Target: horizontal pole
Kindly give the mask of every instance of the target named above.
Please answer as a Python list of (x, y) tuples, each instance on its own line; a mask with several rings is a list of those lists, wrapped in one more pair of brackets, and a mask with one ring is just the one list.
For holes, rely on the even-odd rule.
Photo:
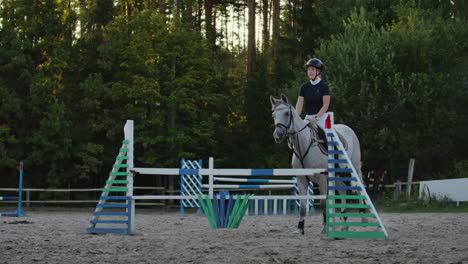
[(0, 200), (18, 200), (18, 197), (0, 197)]
[[(78, 192), (97, 191), (102, 192), (102, 188), (96, 188), (76, 189), (49, 189), (29, 188), (23, 188), (22, 191), (25, 192), (29, 191), (36, 192)], [(167, 188), (163, 187), (133, 187), (134, 189), (151, 190), (164, 190)], [(0, 188), (0, 191), (18, 191), (18, 189), (16, 188)]]
[[(30, 203), (43, 204), (41, 203), (47, 204), (66, 203), (91, 203), (95, 204), (99, 202), (99, 200), (56, 200), (42, 201), (38, 200), (26, 201), (23, 200), (23, 203)], [(136, 205), (166, 205), (163, 203), (136, 203)], [(0, 201), (0, 204), (5, 203), (17, 203), (17, 201)]]
[[(277, 195), (273, 196), (267, 195), (255, 195), (248, 198), (251, 200), (266, 200), (264, 199), (271, 200), (308, 200), (315, 199), (320, 200), (328, 198), (326, 195), (297, 195), (299, 196), (293, 195)], [(132, 199), (135, 200), (170, 200), (191, 199), (198, 199), (198, 197), (189, 195), (184, 196), (174, 195), (143, 195), (141, 196), (133, 196)], [(228, 194), (225, 198), (229, 198)], [(237, 197), (237, 195), (233, 195), (233, 197)]]
[(228, 176), (309, 176), (314, 174), (318, 174), (326, 171), (326, 169), (189, 169), (167, 168), (133, 168), (131, 172), (142, 174), (153, 175), (205, 175)]
[(281, 180), (263, 179), (256, 179), (238, 178), (219, 177), (214, 177), (214, 181), (220, 181), (239, 182), (247, 182), (266, 183), (296, 183), (296, 181), (294, 180)]
[[(296, 186), (292, 184), (285, 185), (281, 184), (261, 185), (242, 185), (222, 184), (215, 184), (214, 183), (213, 188), (218, 189), (286, 189), (293, 188)], [(207, 188), (209, 188), (209, 184), (203, 184), (202, 187)]]
[(148, 190), (166, 190), (166, 187), (133, 187), (133, 189)]
[[(34, 188), (23, 188), (22, 191), (25, 192), (29, 191), (34, 192), (86, 192), (97, 191), (101, 192), (103, 188), (95, 188), (73, 189), (54, 189)], [(138, 189), (157, 190), (164, 190), (167, 188), (163, 187), (134, 187), (134, 189)], [(17, 188), (0, 188), (0, 191), (19, 191), (19, 189)], [(384, 185), (384, 187), (393, 188), (398, 184), (396, 183), (388, 185)], [(400, 183), (404, 188), (407, 184), (407, 182), (402, 182)], [(420, 184), (419, 180), (418, 182), (413, 182), (410, 184), (415, 185)], [(174, 174), (177, 175), (179, 174)], [(295, 175), (290, 175), (293, 176)]]

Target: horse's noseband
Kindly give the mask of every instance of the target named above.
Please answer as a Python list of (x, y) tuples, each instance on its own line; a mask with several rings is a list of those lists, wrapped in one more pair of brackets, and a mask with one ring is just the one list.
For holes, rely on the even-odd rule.
[[(281, 128), (286, 130), (286, 132), (282, 137), (283, 140), (285, 137), (289, 137), (295, 135), (299, 133), (308, 127), (308, 124), (305, 124), (305, 126), (299, 130), (297, 131), (289, 132), (293, 124), (293, 119), (292, 106), (289, 104), (287, 104), (289, 108), (289, 121), (287, 126), (281, 123), (278, 123), (274, 126), (277, 128)], [(275, 110), (276, 112), (276, 108), (275, 106)]]
[(277, 123), (276, 126), (278, 128), (283, 128), (287, 130), (289, 130), (289, 127), (281, 123)]

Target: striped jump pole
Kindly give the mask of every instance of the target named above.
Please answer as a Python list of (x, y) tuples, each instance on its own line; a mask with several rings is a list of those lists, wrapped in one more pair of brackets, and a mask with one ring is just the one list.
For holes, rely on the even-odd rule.
[[(210, 160), (210, 168), (195, 168), (197, 169), (189, 168), (134, 168), (130, 170), (132, 172), (133, 178), (136, 174), (145, 175), (171, 175), (175, 176), (184, 175), (209, 176), (209, 183), (207, 187), (209, 188), (209, 198), (213, 197), (215, 176), (251, 177), (258, 176), (270, 176), (275, 177), (312, 175), (326, 172), (326, 169), (217, 169), (213, 168), (213, 162), (211, 157)], [(134, 196), (133, 200), (142, 199), (152, 199), (156, 200), (169, 198), (182, 200), (197, 199), (198, 190), (192, 196), (174, 196), (168, 197), (164, 196)], [(297, 196), (290, 195), (292, 196), (255, 196), (250, 198), (255, 200), (255, 207), (258, 208), (258, 203), (260, 199), (266, 200), (277, 199), (292, 199), (290, 200), (302, 199)], [(327, 197), (308, 195), (308, 199), (324, 199)], [(294, 185), (290, 184), (286, 184), (277, 188), (294, 188)], [(244, 189), (261, 187), (258, 185), (245, 185)], [(220, 185), (226, 188), (234, 187), (239, 189), (239, 185)], [(263, 179), (252, 179), (251, 182), (265, 181)], [(268, 210), (268, 204), (264, 202), (263, 207), (267, 208), (265, 212)], [(274, 201), (272, 206), (277, 209), (278, 205)], [(250, 180), (241, 179), (238, 181), (245, 181), (249, 182)], [(283, 212), (287, 209), (283, 206), (282, 206)], [(287, 182), (292, 184), (292, 179)], [(134, 206), (131, 212), (135, 212)], [(283, 180), (272, 180), (275, 181), (285, 181)]]
[[(213, 184), (213, 189), (283, 189), (294, 188), (296, 181), (294, 180), (284, 180), (262, 179), (257, 179), (239, 178), (217, 177), (213, 177), (213, 182), (230, 182), (247, 183), (251, 183), (249, 184), (236, 185), (234, 184)], [(275, 183), (270, 185), (260, 184), (251, 184), (253, 183)], [(203, 184), (202, 187), (208, 188), (211, 186), (208, 184)], [(284, 184), (278, 184), (280, 183), (286, 183)]]
[[(198, 175), (191, 175), (187, 174), (185, 175), (181, 175), (180, 191), (180, 195), (184, 196), (187, 195), (203, 195), (202, 188), (202, 176)], [(185, 213), (185, 207), (196, 208), (201, 208), (200, 204), (198, 199), (184, 199), (180, 201), (180, 213), (183, 214)], [(202, 168), (202, 160), (196, 161), (185, 160), (184, 157), (181, 161), (181, 168), (188, 169), (197, 169)]]
[[(233, 177), (223, 177), (216, 175), (211, 175), (208, 184), (203, 184), (201, 175), (186, 174), (188, 175), (181, 175), (181, 195), (199, 195), (204, 194), (205, 189), (208, 193), (212, 193), (217, 190), (245, 191), (248, 190), (288, 190), (293, 194), (298, 195), (296, 176), (290, 179), (247, 178)], [(289, 206), (294, 205), (294, 212), (298, 212), (297, 208), (299, 201), (292, 202), (287, 200), (268, 199), (264, 201), (260, 200), (251, 200), (249, 204), (249, 215), (253, 215), (254, 211), (263, 214), (272, 214), (276, 215), (277, 213), (290, 214)], [(190, 161), (182, 158), (181, 163), (181, 168), (185, 169), (189, 168), (196, 169), (201, 169), (202, 160), (196, 161)], [(181, 200), (180, 211), (183, 214), (186, 208), (200, 207), (198, 200)], [(313, 205), (314, 201), (309, 199), (307, 211), (315, 212)], [(314, 195), (312, 181), (309, 187), (308, 195)], [(213, 158), (209, 158), (210, 169), (214, 169), (213, 163)], [(266, 210), (263, 213), (261, 210)]]
[[(242, 191), (247, 190), (292, 190), (297, 187), (295, 178), (291, 179), (269, 179), (249, 178), (227, 177), (222, 177), (212, 176), (212, 183), (202, 185), (203, 188), (214, 191), (225, 189)], [(264, 215), (271, 214), (275, 215), (279, 212), (283, 214), (291, 213), (290, 212), (289, 208), (291, 204), (291, 200), (273, 198), (269, 197), (266, 199), (250, 199), (247, 209), (249, 215)], [(210, 156), (211, 164), (213, 164), (213, 158)], [(209, 167), (213, 169), (213, 166)]]
[(176, 176), (184, 174), (190, 174), (206, 176), (208, 175), (229, 176), (271, 176), (275, 177), (288, 176), (294, 176), (292, 175), (302, 176), (311, 175), (321, 173), (327, 171), (324, 169), (280, 169), (202, 169), (194, 169), (172, 168), (132, 168), (131, 172), (143, 175), (172, 175)]
[(239, 182), (244, 182), (257, 183), (289, 183), (293, 184), (296, 183), (296, 180), (282, 180), (262, 179), (256, 179), (240, 178), (236, 178), (218, 177), (214, 177), (214, 180), (217, 181)]
[[(213, 168), (213, 160), (211, 157), (208, 169), (200, 168), (196, 166), (182, 166), (182, 168), (134, 168), (134, 141), (133, 120), (127, 120), (124, 130), (124, 139), (111, 172), (104, 188), (100, 199), (93, 214), (93, 217), (87, 230), (88, 233), (133, 233), (135, 230), (135, 200), (195, 200), (198, 204), (199, 200), (196, 194), (190, 195), (142, 195), (138, 196), (134, 195), (133, 190), (134, 177), (137, 175), (165, 175), (172, 176), (195, 175), (197, 183), (201, 182), (202, 177), (209, 176), (209, 199), (213, 199), (214, 185), (214, 178), (220, 176), (244, 177), (263, 176), (281, 177), (288, 176), (299, 176), (312, 175), (320, 173), (326, 173), (326, 169), (217, 169)], [(326, 199), (326, 195), (310, 195), (298, 196), (294, 195), (266, 196), (255, 195), (248, 198), (255, 201), (274, 199), (295, 200)], [(122, 224), (127, 225), (127, 228), (96, 228), (96, 224)], [(121, 216), (126, 219), (121, 220), (117, 219), (105, 220), (99, 219), (100, 216)], [(102, 211), (107, 208), (114, 209), (117, 207), (123, 209), (123, 212), (108, 212)], [(292, 185), (292, 182), (278, 182), (288, 186)], [(116, 204), (113, 199), (123, 200), (127, 202), (120, 202)], [(261, 179), (252, 179), (256, 183), (260, 183)], [(280, 179), (276, 180), (272, 179), (272, 181), (284, 181)], [(122, 193), (117, 196), (112, 193)], [(118, 179), (115, 177), (121, 177), (124, 179)], [(249, 179), (240, 181), (251, 181)]]
[[(267, 200), (278, 199), (293, 200), (326, 199), (326, 218), (327, 236), (338, 238), (346, 237), (373, 238), (387, 237), (388, 235), (378, 214), (367, 194), (363, 185), (344, 148), (332, 126), (333, 122), (327, 120), (326, 129), (329, 151), (329, 167), (321, 169), (215, 169), (213, 165), (213, 159), (210, 158), (208, 169), (194, 167), (170, 168), (135, 168), (133, 162), (134, 153), (133, 144), (134, 137), (132, 120), (128, 120), (124, 128), (125, 139), (116, 160), (114, 168), (122, 168), (126, 171), (111, 171), (99, 203), (94, 214), (95, 216), (117, 214), (125, 216), (129, 219), (121, 220), (91, 220), (95, 223), (121, 223), (129, 226), (124, 229), (106, 229), (88, 228), (88, 233), (133, 233), (135, 229), (135, 200), (184, 200), (195, 199), (200, 202), (198, 195), (148, 195), (134, 196), (133, 191), (133, 179), (137, 174), (148, 175), (170, 175), (174, 176), (189, 175), (198, 176), (197, 183), (204, 176), (209, 176), (209, 192), (208, 199), (213, 199), (214, 187), (214, 181), (220, 176), (231, 176), (236, 178), (235, 182), (265, 183), (264, 179), (248, 179), (236, 177), (270, 176), (274, 177), (285, 176), (308, 176), (323, 173), (328, 173), (329, 191), (328, 195), (282, 195), (274, 196), (270, 195), (249, 197), (249, 201), (254, 199), (256, 210), (258, 210), (258, 202)], [(355, 178), (361, 195), (338, 195), (331, 191), (337, 190), (342, 186), (335, 186), (334, 181), (348, 181)], [(369, 233), (358, 231), (345, 231), (339, 232), (333, 229), (338, 226), (361, 227), (368, 226), (381, 228), (381, 232), (365, 231)], [(376, 218), (378, 222), (366, 223), (349, 222), (343, 223), (338, 221), (338, 217)], [(335, 208), (351, 208), (358, 209), (365, 208), (371, 210), (370, 214), (352, 213), (336, 213)], [(98, 210), (107, 207), (112, 208), (117, 207), (125, 208), (126, 212), (102, 212)], [(110, 199), (127, 199), (127, 203), (111, 204), (105, 204), (100, 202)], [(336, 200), (349, 199), (359, 200), (364, 203), (337, 204)], [(110, 192), (126, 192), (126, 196), (106, 196)], [(335, 177), (335, 173), (352, 173), (353, 177)], [(335, 168), (336, 163), (342, 163), (346, 160), (347, 168)], [(22, 182), (22, 169), (20, 175), (20, 195), (17, 199), (21, 200)], [(280, 184), (288, 185), (292, 182), (281, 182), (272, 179), (269, 183), (275, 181)], [(122, 176), (128, 178), (125, 180), (116, 180), (115, 176)], [(120, 164), (119, 160), (127, 160), (126, 164)], [(348, 190), (356, 190), (356, 186), (350, 186)], [(269, 202), (265, 202), (263, 208), (269, 207)], [(340, 159), (335, 159), (334, 155), (340, 155)], [(113, 187), (114, 184), (127, 185)]]
[[(289, 184), (281, 184), (269, 185), (265, 185), (255, 184), (257, 185), (249, 184), (242, 185), (228, 184), (214, 184), (213, 187), (215, 189), (282, 189), (293, 188), (296, 186)], [(207, 184), (204, 184), (203, 187), (208, 187), (211, 185)]]
[(22, 197), (23, 175), (24, 163), (20, 161), (19, 166), (19, 175), (18, 192), (18, 196), (14, 197), (0, 197), (0, 200), (17, 200), (17, 208), (15, 212), (13, 213), (0, 213), (0, 216), (18, 217), (21, 216), (27, 216), (27, 215), (22, 209)]

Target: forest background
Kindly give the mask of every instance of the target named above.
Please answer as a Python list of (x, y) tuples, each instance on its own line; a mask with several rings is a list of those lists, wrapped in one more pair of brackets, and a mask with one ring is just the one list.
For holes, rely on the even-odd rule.
[[(0, 174), (3, 187), (16, 187), (18, 161), (25, 161), (25, 187), (70, 188), (102, 187), (113, 164), (123, 137), (123, 126), (128, 119), (135, 120), (135, 162), (137, 167), (179, 167), (181, 158), (206, 160), (211, 156), (215, 157), (215, 168), (289, 168), (292, 151), (284, 144), (275, 144), (272, 137), (273, 125), (269, 96), (286, 93), (294, 105), (301, 84), (308, 80), (303, 64), (308, 58), (319, 57), (325, 64), (324, 79), (330, 84), (332, 96), (331, 111), (335, 112), (337, 123), (345, 123), (355, 130), (361, 142), (363, 172), (388, 170), (388, 182), (406, 179), (409, 158), (416, 158), (415, 180), (468, 177), (468, 2), (463, 0), (287, 0), (34, 0), (2, 0), (0, 4)], [(178, 182), (149, 179), (141, 185), (153, 186), (162, 182), (172, 188)]]

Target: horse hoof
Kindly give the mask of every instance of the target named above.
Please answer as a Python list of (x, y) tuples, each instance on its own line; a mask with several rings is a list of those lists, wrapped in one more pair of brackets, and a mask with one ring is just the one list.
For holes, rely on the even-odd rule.
[(304, 230), (298, 229), (295, 230), (290, 233), (298, 235), (299, 234), (304, 235)]
[(303, 236), (304, 234), (304, 220), (300, 221), (299, 221), (298, 225), (298, 229)]

